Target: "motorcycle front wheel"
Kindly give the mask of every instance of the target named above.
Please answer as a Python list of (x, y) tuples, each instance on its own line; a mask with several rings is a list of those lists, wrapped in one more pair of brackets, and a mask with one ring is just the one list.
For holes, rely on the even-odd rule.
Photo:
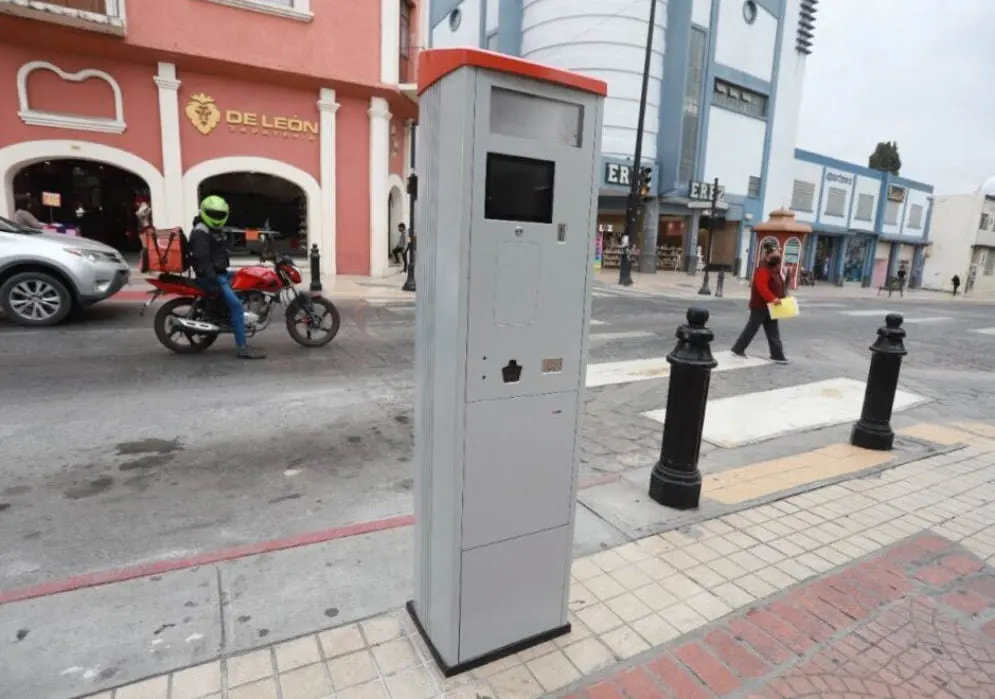
[[(303, 346), (312, 348), (326, 345), (336, 336), (339, 330), (341, 321), (339, 311), (331, 301), (322, 297), (309, 298), (301, 296), (294, 300), (287, 309), (286, 316), (286, 323), (288, 332), (294, 341)], [(308, 303), (312, 304), (309, 312)]]
[(219, 337), (216, 333), (207, 334), (193, 333), (178, 328), (172, 320), (176, 317), (187, 317), (195, 301), (193, 298), (176, 298), (164, 304), (157, 312), (154, 321), (154, 326), (156, 337), (164, 347), (178, 354), (196, 354), (207, 350)]

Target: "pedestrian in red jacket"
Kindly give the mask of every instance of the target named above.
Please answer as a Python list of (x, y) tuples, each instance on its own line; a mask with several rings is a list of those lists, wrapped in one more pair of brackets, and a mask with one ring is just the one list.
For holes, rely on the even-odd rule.
[(759, 330), (762, 326), (768, 342), (771, 360), (783, 364), (789, 363), (784, 354), (777, 320), (771, 319), (768, 304), (779, 305), (784, 295), (784, 283), (780, 267), (780, 256), (776, 248), (765, 249), (763, 263), (755, 271), (751, 286), (751, 293), (749, 303), (750, 315), (747, 323), (732, 349), (732, 353), (740, 357), (746, 358), (746, 350)]

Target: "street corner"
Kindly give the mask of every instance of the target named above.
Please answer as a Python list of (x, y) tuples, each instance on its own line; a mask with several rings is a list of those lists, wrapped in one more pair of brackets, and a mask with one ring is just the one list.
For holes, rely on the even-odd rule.
[(698, 466), (701, 474), (701, 492), (698, 507), (688, 510), (677, 510), (660, 505), (647, 495), (658, 453), (648, 449), (631, 447), (627, 451), (592, 458), (589, 466), (608, 475), (587, 480), (578, 494), (579, 501), (609, 524), (633, 538), (689, 526), (721, 516), (730, 515), (845, 482), (878, 477), (883, 472), (934, 457), (953, 454), (967, 447), (978, 449), (995, 449), (995, 441), (984, 435), (995, 434), (995, 427), (979, 422), (949, 424), (924, 422), (914, 424), (898, 430), (892, 449), (884, 451), (866, 449), (850, 444), (851, 425), (840, 425), (732, 449), (703, 448)]
[(755, 697), (788, 699), (817, 696), (936, 697), (988, 697), (995, 689), (995, 570), (973, 552), (939, 535), (927, 533), (908, 537), (890, 547), (777, 594), (747, 604), (702, 630), (675, 638), (637, 655), (632, 659), (574, 684), (557, 695), (589, 699), (654, 699), (658, 697)]

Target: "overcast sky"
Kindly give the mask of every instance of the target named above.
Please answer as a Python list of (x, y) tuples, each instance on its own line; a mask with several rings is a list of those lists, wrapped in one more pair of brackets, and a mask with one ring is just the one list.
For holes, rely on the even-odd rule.
[(813, 55), (808, 58), (798, 140), (802, 148), (864, 165), (878, 140), (897, 140), (903, 165), (901, 175), (935, 185), (938, 193), (967, 193), (975, 190), (983, 180), (995, 172), (995, 0), (823, 0), (818, 6)]

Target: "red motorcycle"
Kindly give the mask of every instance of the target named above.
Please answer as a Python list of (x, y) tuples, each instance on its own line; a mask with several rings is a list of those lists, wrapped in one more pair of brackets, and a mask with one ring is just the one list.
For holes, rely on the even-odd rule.
[[(304, 347), (319, 347), (327, 344), (337, 335), (341, 321), (339, 311), (331, 301), (320, 296), (301, 293), (295, 286), (303, 281), (300, 272), (288, 255), (274, 255), (262, 252), (259, 265), (240, 268), (231, 277), (231, 287), (243, 301), (246, 335), (250, 337), (263, 330), (270, 324), (277, 304), (284, 304), (286, 327), (292, 339)], [(192, 278), (178, 274), (164, 273), (147, 280), (155, 289), (143, 308), (148, 309), (156, 299), (163, 295), (178, 296), (163, 305), (155, 315), (154, 328), (159, 342), (173, 352), (184, 354), (200, 353), (209, 348), (221, 334), (231, 333), (230, 312), (224, 300), (203, 290)], [(264, 265), (267, 259), (273, 261), (273, 267)]]

